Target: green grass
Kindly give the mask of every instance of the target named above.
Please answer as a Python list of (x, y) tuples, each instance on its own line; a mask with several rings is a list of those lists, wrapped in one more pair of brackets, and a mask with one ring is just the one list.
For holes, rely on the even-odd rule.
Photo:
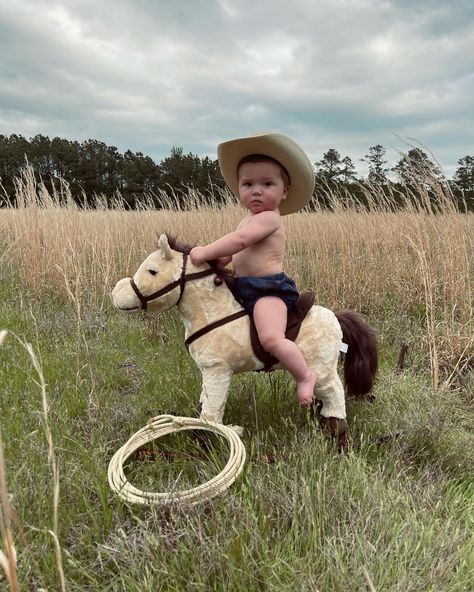
[[(60, 476), (59, 535), (67, 590), (188, 591), (216, 590), (391, 591), (462, 591), (474, 589), (474, 418), (472, 410), (472, 383), (467, 380), (455, 390), (431, 391), (428, 373), (410, 367), (403, 373), (394, 372), (399, 342), (386, 331), (381, 341), (382, 361), (373, 403), (349, 401), (348, 406), (351, 449), (341, 456), (319, 430), (312, 417), (298, 407), (292, 382), (284, 373), (240, 375), (234, 378), (224, 421), (245, 426), (244, 441), (249, 457), (243, 474), (224, 495), (193, 509), (176, 508), (168, 511), (126, 505), (109, 490), (105, 470), (114, 452), (153, 415), (171, 412), (195, 417), (200, 388), (199, 373), (183, 346), (183, 329), (175, 310), (160, 317), (149, 315), (124, 316), (112, 310), (86, 309), (79, 322), (73, 305), (46, 299), (42, 303), (18, 298), (18, 279), (8, 276), (0, 289), (0, 328), (14, 331), (22, 341), (31, 343), (42, 364), (49, 407), (49, 419)], [(53, 539), (47, 531), (53, 527), (53, 487), (38, 378), (24, 348), (11, 335), (0, 349), (0, 381), (1, 427), (9, 491), (19, 520), (14, 532), (21, 589), (60, 589)], [(134, 462), (127, 472), (138, 486), (165, 488), (182, 474), (186, 486), (212, 477), (226, 459), (225, 445), (217, 450), (211, 460), (187, 459), (185, 453), (203, 455), (191, 437), (169, 436), (155, 447), (177, 450), (176, 462)], [(384, 433), (393, 436), (382, 444), (376, 439)], [(6, 589), (6, 581), (0, 579), (0, 589)]]

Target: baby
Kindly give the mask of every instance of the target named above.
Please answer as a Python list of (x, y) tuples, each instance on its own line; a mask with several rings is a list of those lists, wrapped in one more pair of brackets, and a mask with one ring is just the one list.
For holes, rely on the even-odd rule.
[(292, 307), (299, 295), (294, 281), (283, 272), (285, 234), (281, 216), (298, 210), (308, 202), (314, 189), (314, 174), (312, 164), (300, 147), (289, 138), (281, 134), (264, 133), (223, 143), (218, 146), (218, 159), (223, 176), (228, 186), (239, 198), (241, 203), (249, 212), (234, 231), (206, 246), (193, 248), (190, 253), (191, 261), (197, 265), (212, 259), (219, 259), (222, 264), (232, 263), (237, 280), (237, 289), (244, 307), (253, 317), (260, 341), (264, 349), (274, 355), (296, 380), (298, 398), (301, 404), (309, 405), (312, 401), (317, 376), (307, 365), (302, 353), (295, 343), (285, 338), (288, 309)]

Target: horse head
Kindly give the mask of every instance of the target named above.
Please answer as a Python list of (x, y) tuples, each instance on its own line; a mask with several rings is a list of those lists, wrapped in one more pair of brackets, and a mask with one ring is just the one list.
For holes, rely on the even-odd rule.
[(154, 312), (160, 312), (168, 309), (179, 302), (182, 292), (183, 254), (171, 249), (167, 236), (162, 234), (158, 242), (158, 249), (151, 253), (142, 263), (132, 278), (124, 278), (118, 281), (112, 292), (112, 298), (114, 306), (124, 312), (136, 312), (141, 309), (147, 309)]

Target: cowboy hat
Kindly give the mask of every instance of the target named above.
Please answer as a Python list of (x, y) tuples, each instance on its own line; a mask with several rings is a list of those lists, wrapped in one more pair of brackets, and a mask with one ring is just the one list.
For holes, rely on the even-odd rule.
[(286, 198), (281, 203), (279, 209), (282, 215), (290, 214), (299, 210), (309, 202), (314, 190), (314, 172), (312, 164), (304, 151), (290, 138), (280, 133), (262, 132), (245, 137), (224, 142), (218, 145), (217, 153), (221, 172), (228, 187), (237, 196), (239, 192), (237, 170), (238, 164), (244, 157), (255, 154), (267, 156), (279, 162), (288, 173), (290, 180), (290, 187)]

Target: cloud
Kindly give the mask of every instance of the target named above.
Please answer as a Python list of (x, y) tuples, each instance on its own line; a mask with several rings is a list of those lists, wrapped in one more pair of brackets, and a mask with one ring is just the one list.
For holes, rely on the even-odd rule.
[(471, 2), (457, 1), (440, 5), (436, 1), (296, 0), (292, 3), (281, 0), (198, 0), (192, 3), (165, 0), (75, 1), (20, 0), (0, 3), (0, 133), (57, 135), (79, 140), (93, 137), (123, 149), (139, 150), (160, 161), (174, 144), (199, 154), (215, 156), (217, 142), (259, 130), (274, 129), (293, 135), (316, 161), (331, 146), (357, 160), (373, 145), (395, 146), (399, 141), (396, 135), (416, 138), (434, 152), (449, 175), (453, 172), (458, 159), (472, 152), (474, 78), (471, 55), (474, 42), (474, 9)]

